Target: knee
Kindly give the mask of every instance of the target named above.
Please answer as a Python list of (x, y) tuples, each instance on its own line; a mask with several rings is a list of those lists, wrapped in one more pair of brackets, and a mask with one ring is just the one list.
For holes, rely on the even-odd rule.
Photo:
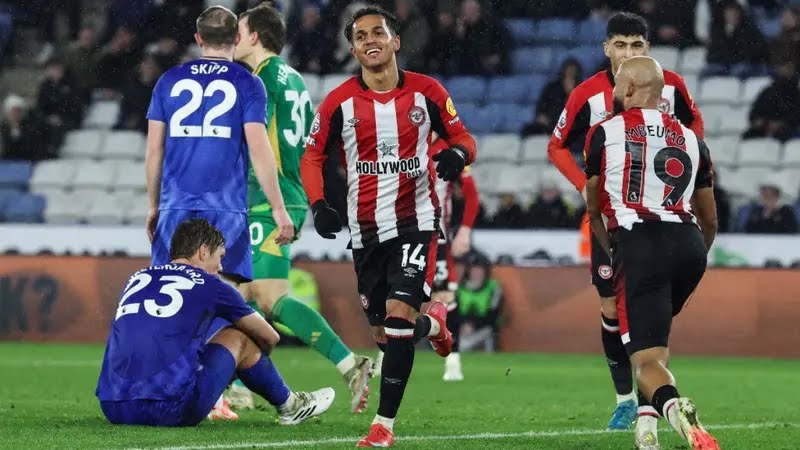
[(386, 342), (386, 337), (385, 330), (383, 326), (372, 326), (371, 329), (375, 342), (379, 344), (385, 344)]
[(418, 311), (409, 305), (397, 300), (390, 300), (387, 302), (386, 313), (387, 325), (389, 319), (394, 318), (403, 319), (414, 323), (419, 315)]
[(454, 292), (450, 291), (441, 291), (431, 294), (431, 301), (438, 301), (443, 303), (447, 305), (451, 304), (455, 298)]
[(618, 315), (615, 298), (612, 297), (608, 298), (601, 298), (601, 311), (604, 316), (609, 319), (617, 319)]
[(288, 294), (289, 289), (287, 280), (261, 280), (250, 283), (250, 299), (256, 302), (261, 310), (267, 315), (271, 314), (275, 304), (279, 299)]

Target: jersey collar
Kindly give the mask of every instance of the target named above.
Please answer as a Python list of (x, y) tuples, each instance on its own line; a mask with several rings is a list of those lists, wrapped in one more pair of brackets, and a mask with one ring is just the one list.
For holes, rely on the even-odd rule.
[(610, 69), (606, 69), (605, 71), (609, 81), (610, 84), (613, 88), (615, 85), (614, 76)]
[[(398, 82), (396, 88), (403, 88), (405, 76), (403, 70), (398, 70)], [(370, 90), (363, 79), (362, 72), (359, 72), (358, 76), (358, 80), (359, 84), (363, 91)]]
[(270, 61), (278, 55), (272, 55), (270, 56), (269, 56), (260, 63), (257, 66), (253, 71), (253, 75), (258, 75), (268, 64), (269, 66)]

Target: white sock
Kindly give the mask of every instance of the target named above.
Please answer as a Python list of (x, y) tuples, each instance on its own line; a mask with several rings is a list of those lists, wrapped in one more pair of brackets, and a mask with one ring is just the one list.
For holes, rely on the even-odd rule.
[(372, 423), (373, 424), (380, 424), (382, 425), (390, 431), (394, 430), (393, 429), (393, 425), (395, 420), (394, 418), (386, 418), (379, 415), (376, 415)]
[(355, 356), (352, 352), (338, 363), (336, 365), (337, 370), (343, 375), (346, 375), (351, 369), (355, 367), (356, 363)]
[(639, 417), (648, 416), (653, 417), (657, 419), (661, 417), (653, 406), (649, 405), (643, 405), (638, 407), (637, 412)]
[(431, 328), (429, 332), (428, 336), (436, 336), (439, 334), (440, 330), (440, 326), (438, 321), (429, 315), (425, 315), (429, 317), (431, 324)]
[(634, 400), (632, 401), (638, 402), (637, 396), (635, 392), (631, 391), (629, 394), (625, 394), (621, 395), (620, 394), (616, 394), (617, 403), (619, 404), (629, 400)]
[(214, 406), (214, 409), (218, 409), (222, 408), (223, 404), (223, 395), (220, 395)]
[(678, 398), (672, 398), (665, 403), (663, 407), (662, 415), (679, 434), (681, 437), (686, 438), (682, 429), (679, 418)]
[(277, 409), (279, 413), (283, 413), (289, 411), (293, 405), (296, 399), (296, 395), (294, 391), (291, 391), (289, 396), (285, 402), (277, 407)]

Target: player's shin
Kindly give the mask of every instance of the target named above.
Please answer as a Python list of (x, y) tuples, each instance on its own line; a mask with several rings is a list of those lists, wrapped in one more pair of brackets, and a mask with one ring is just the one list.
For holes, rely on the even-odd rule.
[(356, 359), (354, 354), (341, 340), (322, 316), (316, 311), (305, 304), (290, 297), (284, 295), (274, 304), (271, 314), (271, 318), (287, 327), (302, 341), (334, 363), (341, 374), (345, 376), (356, 364)]
[(262, 354), (258, 361), (251, 367), (244, 369), (241, 368), (237, 370), (237, 375), (247, 388), (266, 399), (272, 405), (276, 407), (279, 411), (289, 403), (291, 392), (280, 374), (268, 355)]
[(609, 318), (601, 313), (601, 319), (602, 323), (601, 334), (602, 343), (605, 355), (617, 396), (617, 403), (631, 400), (635, 401), (636, 397), (633, 391), (633, 378), (631, 364), (630, 360), (620, 336), (619, 327), (619, 320)]
[(385, 328), (387, 340), (386, 351), (383, 365), (378, 413), (373, 423), (379, 423), (388, 429), (392, 430), (394, 420), (403, 397), (406, 385), (410, 376), (414, 360), (415, 350), (414, 343), (416, 334), (415, 323), (403, 318), (395, 317), (388, 317), (385, 322)]

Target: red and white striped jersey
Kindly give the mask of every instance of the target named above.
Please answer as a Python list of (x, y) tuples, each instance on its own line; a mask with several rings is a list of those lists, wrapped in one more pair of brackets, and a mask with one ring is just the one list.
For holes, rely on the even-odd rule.
[[(569, 148), (574, 141), (583, 142), (589, 129), (596, 124), (610, 117), (613, 110), (613, 98), (614, 76), (609, 69), (597, 73), (577, 86), (570, 94), (557, 124), (553, 131), (548, 147), (548, 157), (561, 173), (569, 179), (579, 192), (584, 188), (585, 178), (572, 156)], [(675, 117), (692, 130), (703, 139), (703, 119), (687, 88), (683, 78), (675, 72), (663, 70), (665, 84), (658, 109)]]
[(669, 115), (656, 110), (633, 108), (596, 125), (587, 134), (585, 153), (587, 177), (600, 176), (600, 202), (603, 214), (608, 218), (607, 227), (609, 231), (622, 227), (630, 230), (634, 224), (649, 221), (696, 223), (694, 216), (691, 212), (690, 200), (696, 188), (713, 187), (712, 165), (708, 149), (703, 141), (696, 136), (694, 132)]
[(400, 71), (397, 88), (381, 93), (370, 90), (360, 76), (351, 78), (332, 91), (321, 104), (312, 125), (301, 165), (303, 184), (311, 204), (324, 198), (323, 189), (322, 166), (330, 151), (340, 151), (347, 175), (348, 197), (348, 218), (353, 248), (361, 248), (384, 242), (405, 233), (438, 230), (440, 215), (439, 201), (434, 191), (436, 176), (432, 160), (431, 134), (434, 130), (449, 146), (461, 149), (466, 155), (468, 164), (475, 160), (476, 143), (462, 123), (446, 90), (433, 78), (412, 72)]

